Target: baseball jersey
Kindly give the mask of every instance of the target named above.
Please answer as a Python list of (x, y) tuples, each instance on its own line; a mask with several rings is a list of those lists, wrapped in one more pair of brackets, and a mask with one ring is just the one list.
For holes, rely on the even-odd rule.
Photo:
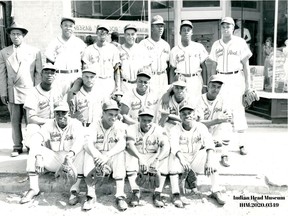
[(252, 55), (252, 54), (247, 44), (244, 39), (241, 38), (236, 36), (232, 36), (231, 40), (226, 44), (224, 43), (222, 39), (218, 40), (213, 43), (209, 57), (211, 60), (217, 63), (217, 67), (216, 70), (220, 72), (232, 72), (243, 69), (243, 65), (242, 65), (241, 61), (245, 59), (249, 59)]
[(75, 111), (72, 115), (72, 117), (77, 119), (83, 123), (92, 123), (92, 122), (100, 119), (102, 112), (101, 103), (102, 103), (100, 98), (99, 97), (95, 97), (95, 93), (94, 95), (93, 92), (89, 92), (85, 91), (83, 87), (81, 87), (80, 91), (76, 94), (74, 98), (73, 98), (75, 106)]
[(180, 42), (180, 44), (172, 48), (170, 55), (170, 64), (182, 73), (185, 74), (193, 74), (200, 73), (202, 70), (200, 66), (208, 57), (208, 54), (205, 48), (201, 43), (196, 43), (198, 42), (191, 41), (189, 45), (185, 48)]
[(144, 66), (148, 66), (151, 64), (151, 60), (149, 56), (148, 50), (143, 46), (136, 43), (132, 46), (133, 47), (127, 48), (124, 44), (120, 46), (119, 50), (120, 54), (120, 58), (122, 69), (122, 78), (131, 81), (136, 81), (137, 75), (138, 70), (143, 68)]
[(46, 58), (53, 62), (54, 62), (55, 67), (60, 70), (71, 70), (76, 69), (80, 70), (81, 68), (81, 60), (82, 54), (86, 46), (86, 44), (79, 38), (74, 35), (73, 35), (66, 41), (64, 41), (61, 36), (58, 37), (51, 42), (48, 46), (45, 53)]
[(114, 78), (114, 68), (115, 64), (120, 62), (119, 53), (118, 49), (113, 44), (107, 43), (101, 47), (98, 47), (96, 43), (94, 43), (86, 48), (83, 55), (82, 59), (85, 64), (90, 68), (91, 67), (95, 67), (97, 72), (97, 77), (104, 78)]
[(89, 127), (89, 132), (90, 130), (89, 136), (89, 140), (94, 143), (95, 148), (101, 152), (104, 151), (108, 151), (112, 149), (115, 145), (119, 145), (123, 146), (123, 150), (124, 150), (126, 146), (126, 142), (125, 138), (126, 128), (125, 124), (119, 121), (114, 122), (114, 124), (108, 129), (104, 128), (101, 120), (100, 120), (93, 122)]
[(129, 113), (128, 114), (132, 119), (137, 120), (139, 111), (142, 107), (148, 107), (153, 110), (154, 110), (156, 116), (156, 110), (158, 102), (158, 95), (148, 89), (144, 95), (139, 95), (136, 90), (136, 88), (133, 88), (132, 92), (127, 92), (123, 97), (121, 100), (121, 103), (126, 105), (129, 109)]
[(69, 117), (68, 118), (68, 125), (63, 129), (59, 128), (55, 119), (50, 120), (42, 126), (39, 132), (39, 134), (43, 137), (46, 147), (56, 152), (61, 151), (68, 151), (72, 150), (76, 154), (83, 148), (84, 140), (84, 136), (82, 124), (77, 119), (73, 119)]
[(145, 154), (148, 153), (154, 153), (158, 152), (159, 148), (164, 145), (165, 142), (164, 139), (167, 135), (163, 128), (155, 124), (152, 124), (152, 125), (148, 132), (144, 133), (141, 130), (140, 125), (138, 122), (137, 124), (131, 125), (127, 128), (127, 139), (131, 139), (135, 141), (135, 145), (139, 153)]
[(191, 129), (190, 131), (185, 130), (182, 125), (183, 124), (178, 124), (173, 127), (170, 131), (170, 135), (171, 153), (175, 155), (179, 150), (183, 153), (188, 153), (194, 155), (201, 149), (204, 147), (206, 149), (214, 149), (214, 143), (212, 137), (207, 128), (205, 125), (199, 122), (194, 122), (194, 124)]
[(168, 60), (169, 62), (170, 46), (165, 40), (161, 39), (158, 41), (157, 42), (150, 38), (148, 38), (143, 40), (138, 44), (142, 45), (147, 48), (148, 52), (149, 50), (150, 57), (152, 61), (151, 66), (152, 72), (153, 74), (157, 74), (157, 72), (161, 72), (165, 71), (168, 65), (167, 64)]
[(54, 104), (58, 102), (63, 100), (64, 97), (67, 92), (65, 89), (58, 85), (53, 85), (52, 83), (52, 87), (50, 91), (44, 91), (41, 86), (41, 84), (39, 84), (33, 88), (27, 96), (24, 104), (24, 108), (28, 111), (29, 115), (35, 115), (41, 118), (50, 119), (54, 118)]

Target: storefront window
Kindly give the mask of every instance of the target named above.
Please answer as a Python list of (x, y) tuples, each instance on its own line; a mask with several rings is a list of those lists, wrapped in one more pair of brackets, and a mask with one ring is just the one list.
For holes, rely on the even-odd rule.
[(186, 7), (219, 7), (220, 5), (220, 0), (215, 0), (211, 1), (201, 0), (195, 1), (187, 0), (183, 0), (183, 5), (184, 9)]
[(5, 46), (5, 13), (3, 5), (0, 2), (0, 47), (2, 50)]

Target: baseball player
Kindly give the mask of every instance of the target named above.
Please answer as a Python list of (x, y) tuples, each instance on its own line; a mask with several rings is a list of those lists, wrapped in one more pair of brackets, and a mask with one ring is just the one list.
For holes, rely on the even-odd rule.
[(226, 147), (229, 143), (231, 139), (232, 131), (232, 117), (230, 109), (227, 103), (219, 93), (221, 89), (223, 84), (223, 79), (222, 81), (221, 75), (212, 75), (208, 81), (208, 89), (207, 93), (203, 94), (197, 107), (198, 111), (200, 113), (200, 121), (205, 125), (206, 125), (209, 131), (213, 137), (214, 143), (216, 143), (216, 147), (221, 147), (223, 144), (221, 160), (221, 164), (226, 167), (230, 166), (228, 159), (228, 154)]
[(247, 153), (245, 146), (243, 142), (244, 136), (244, 131), (248, 128), (247, 123), (245, 115), (245, 109), (242, 103), (242, 97), (245, 91), (249, 89), (251, 85), (249, 65), (249, 59), (252, 55), (252, 54), (244, 39), (233, 35), (233, 31), (235, 26), (234, 20), (230, 17), (226, 17), (221, 20), (221, 39), (214, 42), (212, 46), (209, 58), (213, 61), (211, 71), (212, 75), (218, 73), (223, 75), (223, 80), (225, 84), (221, 90), (224, 98), (228, 101), (231, 108), (233, 119), (234, 126), (234, 130), (238, 138), (239, 146), (241, 155), (246, 155)]
[(116, 78), (116, 83), (120, 82), (117, 79), (121, 79), (121, 88), (124, 93), (129, 92), (132, 90), (136, 83), (137, 73), (142, 68), (151, 64), (151, 60), (149, 56), (148, 50), (143, 46), (139, 44), (135, 43), (135, 42), (137, 38), (137, 30), (136, 26), (132, 24), (129, 24), (124, 27), (124, 36), (125, 40), (124, 44), (121, 45), (119, 49), (120, 53), (121, 68), (122, 68), (120, 77)]
[(71, 195), (69, 201), (75, 198), (74, 194), (79, 191), (79, 187), (81, 180), (83, 177), (83, 163), (84, 153), (83, 149), (84, 139), (83, 128), (81, 124), (78, 120), (69, 117), (69, 105), (65, 102), (59, 102), (54, 110), (55, 114), (55, 118), (47, 121), (41, 128), (39, 132), (31, 136), (29, 140), (30, 151), (27, 160), (27, 170), (29, 177), (30, 185), (30, 189), (20, 201), (21, 204), (29, 202), (40, 193), (38, 180), (40, 174), (44, 172), (44, 168), (55, 173), (58, 170), (65, 158), (73, 159), (78, 174), (77, 181), (70, 189)]
[(133, 87), (132, 91), (125, 94), (124, 95), (121, 101), (121, 113), (125, 119), (132, 119), (128, 122), (134, 122), (134, 123), (138, 122), (138, 114), (140, 109), (144, 107), (148, 107), (153, 110), (155, 116), (158, 102), (158, 94), (151, 90), (150, 86), (150, 82), (151, 78), (150, 68), (143, 68), (138, 71), (137, 76), (136, 83), (136, 87)]
[(157, 15), (152, 18), (151, 25), (151, 38), (148, 38), (141, 41), (140, 44), (144, 46), (148, 49), (150, 56), (152, 60), (151, 67), (152, 70), (151, 87), (154, 91), (162, 92), (167, 89), (168, 85), (168, 81), (167, 70), (169, 59), (170, 50), (170, 46), (166, 41), (161, 38), (163, 34), (165, 25), (163, 18), (159, 15)]
[(46, 49), (45, 54), (47, 62), (54, 64), (57, 69), (57, 74), (55, 82), (61, 85), (65, 85), (66, 88), (69, 89), (74, 81), (79, 77), (81, 77), (81, 71), (82, 67), (81, 58), (85, 48), (86, 48), (86, 44), (79, 38), (74, 35), (75, 20), (70, 17), (62, 17), (60, 25), (62, 32), (62, 34), (53, 40), (51, 42)]
[[(28, 124), (26, 128), (26, 140), (29, 140), (30, 136), (35, 133), (39, 131), (41, 126), (45, 124), (49, 120), (54, 118), (54, 105), (63, 100), (66, 93), (61, 86), (53, 84), (55, 79), (56, 73), (56, 69), (54, 65), (50, 63), (46, 63), (42, 69), (41, 76), (42, 81), (29, 92), (27, 96), (24, 104), (24, 108), (26, 111)], [(30, 143), (25, 142), (25, 145), (29, 148), (27, 145)]]
[(5, 48), (0, 51), (0, 93), (2, 104), (7, 105), (10, 115), (12, 128), (13, 150), (11, 154), (12, 158), (20, 155), (23, 151), (23, 138), (21, 124), (23, 117), (26, 121), (26, 113), (23, 107), (28, 92), (36, 85), (40, 83), (41, 79), (40, 75), (42, 67), (41, 54), (40, 50), (28, 45), (24, 42), (24, 38), (28, 32), (28, 30), (22, 26), (14, 22), (10, 27), (6, 29), (13, 44)]
[(144, 107), (139, 111), (139, 123), (132, 125), (127, 128), (127, 142), (126, 165), (126, 169), (128, 178), (132, 192), (131, 203), (132, 206), (138, 206), (140, 197), (140, 190), (139, 186), (135, 182), (137, 174), (140, 170), (145, 173), (149, 169), (156, 170), (160, 171), (161, 175), (159, 185), (159, 187), (155, 189), (153, 196), (153, 204), (157, 207), (164, 207), (164, 203), (161, 199), (161, 195), (168, 171), (168, 156), (170, 151), (170, 147), (167, 135), (163, 128), (153, 123), (154, 111), (148, 108)]
[(172, 194), (172, 202), (177, 207), (183, 207), (183, 203), (181, 200), (179, 186), (179, 175), (191, 169), (196, 173), (203, 173), (211, 179), (211, 190), (212, 192), (211, 197), (216, 199), (216, 200), (220, 205), (224, 205), (225, 201), (222, 196), (218, 183), (218, 174), (215, 161), (213, 157), (214, 149), (214, 143), (211, 135), (206, 126), (201, 123), (196, 121), (196, 114), (194, 105), (185, 101), (181, 105), (179, 109), (182, 122), (173, 127), (170, 132), (170, 138), (171, 152), (169, 160), (169, 167), (170, 179)]
[[(208, 54), (205, 48), (202, 44), (192, 41), (193, 29), (193, 25), (190, 21), (184, 20), (181, 24), (180, 28), (181, 42), (180, 44), (172, 48), (170, 55), (170, 63), (171, 67), (170, 70), (170, 78), (172, 79), (176, 73), (181, 73), (186, 77), (187, 81), (187, 89), (192, 98), (198, 99), (201, 96), (203, 83), (202, 75), (206, 84), (207, 69), (206, 66), (205, 61), (208, 57)], [(170, 79), (170, 83), (172, 82)]]
[[(119, 121), (117, 119), (119, 112), (119, 108), (117, 102), (111, 99), (104, 102), (102, 106), (103, 111), (102, 118), (97, 121), (93, 122), (89, 127), (90, 132), (87, 138), (88, 142), (85, 148), (89, 154), (85, 154), (84, 169), (84, 177), (96, 166), (102, 166), (106, 163), (112, 170), (112, 176), (116, 183), (116, 195), (115, 193), (117, 207), (121, 210), (127, 210), (127, 204), (125, 200), (124, 187), (124, 180), (126, 175), (125, 170), (125, 160), (124, 151), (126, 146), (125, 135), (125, 125)], [(87, 185), (87, 196), (86, 200), (83, 205), (83, 209), (88, 210), (92, 209), (95, 205), (96, 201), (95, 186), (91, 186)]]

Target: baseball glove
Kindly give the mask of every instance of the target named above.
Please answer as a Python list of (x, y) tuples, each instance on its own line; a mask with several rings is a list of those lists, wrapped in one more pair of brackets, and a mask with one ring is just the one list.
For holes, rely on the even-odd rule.
[(73, 163), (73, 161), (71, 157), (65, 157), (64, 161), (57, 171), (56, 170), (55, 176), (56, 178), (61, 177), (59, 178), (64, 179), (65, 182), (75, 183), (77, 179), (77, 170)]
[(88, 174), (85, 180), (88, 186), (91, 186), (96, 185), (94, 186), (99, 187), (101, 186), (105, 183), (107, 183), (112, 172), (111, 167), (106, 164), (100, 167), (94, 167)]
[(252, 89), (248, 89), (248, 91), (247, 89), (242, 97), (242, 103), (245, 108), (247, 108), (255, 101), (259, 101), (260, 98), (259, 97), (256, 91), (257, 90)]
[(142, 173), (144, 172), (139, 172), (137, 175), (136, 180), (136, 184), (140, 187), (147, 189), (149, 189), (153, 190), (158, 187), (159, 187), (160, 183), (160, 175), (161, 175), (159, 171), (155, 170), (149, 170), (148, 172)]
[(196, 175), (194, 171), (190, 169), (189, 171), (185, 171), (182, 175), (179, 182), (180, 186), (190, 190), (196, 188), (197, 186), (197, 179)]

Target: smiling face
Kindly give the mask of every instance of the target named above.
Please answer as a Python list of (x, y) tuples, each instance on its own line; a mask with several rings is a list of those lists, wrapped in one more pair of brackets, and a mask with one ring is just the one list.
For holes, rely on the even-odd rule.
[(99, 42), (103, 44), (104, 43), (107, 41), (108, 31), (105, 29), (101, 29), (103, 28), (99, 29), (98, 29), (96, 33), (97, 35), (97, 42)]
[(196, 117), (195, 111), (191, 109), (182, 109), (180, 112), (180, 117), (182, 121), (182, 122), (183, 125), (187, 125), (192, 126), (193, 122), (195, 121)]
[(103, 111), (102, 121), (110, 127), (113, 126), (114, 123), (117, 119), (119, 112), (119, 110), (105, 110), (107, 111)]
[(60, 26), (62, 30), (62, 36), (64, 39), (68, 39), (73, 35), (74, 29), (75, 24), (72, 22), (68, 20), (65, 20), (65, 22), (64, 20)]
[(136, 87), (138, 92), (143, 93), (145, 93), (149, 87), (150, 82), (150, 78), (146, 76), (137, 76), (137, 87)]
[(139, 122), (141, 130), (142, 131), (145, 133), (149, 131), (152, 126), (153, 120), (153, 116), (147, 115), (142, 115), (140, 116), (139, 117)]
[(135, 43), (137, 36), (137, 34), (135, 30), (133, 29), (127, 29), (124, 33), (125, 43), (131, 46)]

